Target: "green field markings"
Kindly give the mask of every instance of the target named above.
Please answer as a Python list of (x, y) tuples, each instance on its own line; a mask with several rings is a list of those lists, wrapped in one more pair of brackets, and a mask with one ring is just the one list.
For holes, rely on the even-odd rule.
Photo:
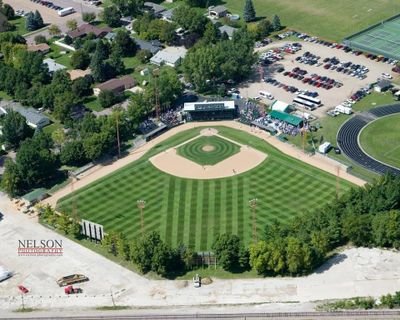
[[(248, 200), (258, 198), (257, 215), (257, 229), (260, 238), (265, 225), (270, 223), (275, 219), (285, 223), (309, 210), (320, 207), (335, 197), (336, 181), (335, 177), (287, 156), (281, 153), (259, 138), (231, 129), (217, 127), (221, 134), (241, 144), (247, 144), (267, 154), (267, 159), (255, 168), (245, 173), (226, 178), (210, 180), (184, 179), (167, 174), (158, 170), (147, 160), (152, 156), (197, 135), (202, 128), (187, 131), (185, 135), (179, 134), (157, 145), (156, 150), (152, 149), (141, 159), (128, 165), (101, 179), (59, 200), (58, 207), (62, 212), (71, 213), (75, 210), (80, 217), (104, 225), (105, 232), (116, 231), (124, 232), (129, 239), (135, 239), (141, 235), (140, 211), (137, 207), (137, 200), (145, 200), (144, 218), (145, 232), (157, 230), (168, 244), (175, 246), (182, 243), (198, 251), (209, 251), (218, 234), (230, 233), (239, 235), (246, 244), (252, 240), (252, 218)], [(341, 192), (345, 192), (350, 187), (349, 183), (340, 181)]]
[(376, 159), (382, 162), (400, 169), (400, 114), (396, 114), (389, 116), (379, 118), (369, 124), (361, 131), (359, 139), (362, 147), (367, 154)]
[(232, 156), (240, 151), (240, 146), (217, 136), (200, 136), (200, 137), (185, 144), (177, 148), (177, 154), (201, 165), (213, 165), (226, 159)]

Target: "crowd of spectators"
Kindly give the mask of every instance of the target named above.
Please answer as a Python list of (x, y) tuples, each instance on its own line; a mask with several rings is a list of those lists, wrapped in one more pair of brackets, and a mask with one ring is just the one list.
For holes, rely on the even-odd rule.
[(301, 132), (301, 129), (286, 122), (280, 120), (274, 119), (272, 119), (270, 115), (266, 115), (258, 118), (253, 121), (253, 124), (257, 125), (258, 124), (265, 127), (268, 127), (275, 130), (288, 135), (295, 136)]
[(142, 134), (146, 134), (156, 129), (157, 127), (156, 123), (153, 120), (149, 119), (144, 121), (139, 125), (139, 130)]
[(249, 100), (244, 103), (244, 105), (239, 108), (239, 112), (240, 116), (239, 117), (239, 121), (246, 124), (250, 124), (255, 120), (261, 117), (264, 117), (265, 115), (264, 107), (261, 106), (252, 101)]
[(160, 115), (160, 121), (162, 122), (169, 127), (173, 127), (178, 125), (181, 124), (183, 119), (182, 118), (181, 111), (184, 109), (182, 108), (178, 109), (171, 109), (165, 112)]

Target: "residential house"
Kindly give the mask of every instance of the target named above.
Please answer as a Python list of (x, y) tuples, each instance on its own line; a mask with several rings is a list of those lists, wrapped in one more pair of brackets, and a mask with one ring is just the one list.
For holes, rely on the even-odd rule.
[(217, 5), (219, 6), (212, 6), (208, 8), (208, 15), (211, 17), (216, 18), (220, 18), (224, 17), (228, 14), (228, 10), (225, 6), (221, 5)]
[(33, 52), (37, 52), (42, 54), (46, 54), (50, 52), (50, 46), (48, 44), (44, 43), (39, 43), (41, 44), (32, 45), (28, 45), (27, 50), (28, 51)]
[(224, 25), (220, 27), (219, 26), (219, 30), (221, 34), (226, 33), (229, 39), (231, 40), (233, 36), (234, 32), (235, 32), (239, 29), (235, 28), (231, 27), (231, 26)]
[(116, 78), (109, 80), (94, 87), (93, 92), (94, 90), (94, 95), (97, 96), (103, 91), (110, 91), (116, 94), (119, 94), (130, 88), (134, 87), (136, 85), (136, 81), (132, 77), (127, 75), (120, 78)]
[(11, 110), (15, 111), (22, 115), (26, 119), (26, 123), (33, 129), (40, 129), (50, 124), (50, 119), (35, 109), (30, 107), (27, 108), (22, 106), (20, 103), (7, 101), (0, 101), (0, 115), (5, 115)]
[(56, 62), (52, 59), (48, 58), (43, 60), (43, 64), (47, 65), (50, 73), (53, 73), (57, 71), (66, 69), (66, 66), (63, 65)]
[(0, 32), (3, 32), (7, 30), (8, 19), (7, 18), (1, 11), (0, 14)]
[(156, 53), (162, 49), (163, 49), (163, 47), (160, 41), (157, 40), (147, 41), (139, 39), (134, 39), (136, 44), (140, 51), (141, 50), (146, 50), (150, 51), (152, 55), (156, 54)]
[(154, 14), (155, 17), (160, 18), (161, 18), (161, 13), (167, 10), (166, 9), (164, 6), (151, 2), (144, 2), (144, 8), (148, 11)]
[(161, 15), (161, 19), (169, 22), (172, 22), (173, 15), (175, 8), (173, 8), (162, 12)]
[(97, 38), (101, 38), (105, 36), (110, 32), (113, 30), (109, 27), (105, 27), (99, 28), (90, 24), (81, 24), (77, 29), (67, 32), (67, 35), (73, 39), (74, 40), (81, 37), (85, 37), (87, 35), (91, 33), (94, 34)]
[(156, 54), (150, 59), (150, 62), (159, 66), (163, 64), (173, 67), (175, 67), (179, 65), (184, 57), (185, 57), (187, 51), (188, 50), (183, 47), (168, 47), (163, 50), (160, 51)]
[(377, 84), (375, 85), (374, 90), (377, 92), (384, 92), (391, 88), (392, 86), (391, 82), (388, 80), (382, 79), (384, 80), (379, 80)]

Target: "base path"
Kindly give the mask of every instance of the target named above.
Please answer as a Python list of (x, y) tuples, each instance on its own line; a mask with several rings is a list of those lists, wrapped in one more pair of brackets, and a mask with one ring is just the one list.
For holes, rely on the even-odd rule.
[[(246, 145), (243, 145), (222, 136), (218, 135), (217, 130), (205, 129), (201, 131), (199, 136), (189, 140), (178, 146), (173, 147), (150, 158), (151, 163), (160, 170), (172, 175), (184, 178), (199, 179), (213, 179), (227, 177), (248, 171), (254, 168), (263, 162), (267, 156), (266, 154)], [(240, 152), (214, 165), (200, 165), (184, 157), (177, 154), (177, 148), (202, 136), (213, 136), (213, 135), (232, 142), (240, 146), (241, 147)], [(206, 146), (202, 148), (213, 148), (213, 146)], [(211, 150), (208, 149), (204, 152), (211, 151)]]
[[(159, 136), (142, 146), (136, 149), (127, 156), (111, 164), (104, 165), (100, 164), (87, 171), (78, 181), (74, 182), (74, 190), (81, 188), (115, 171), (140, 158), (149, 150), (159, 143), (171, 137), (180, 132), (198, 127), (207, 127), (224, 126), (243, 131), (258, 137), (264, 140), (275, 147), (282, 152), (290, 156), (334, 175), (338, 175), (343, 179), (351, 182), (356, 185), (363, 186), (367, 182), (348, 173), (345, 166), (325, 156), (318, 154), (311, 156), (304, 153), (295, 147), (281, 141), (264, 131), (253, 128), (235, 121), (220, 121), (218, 122), (190, 122), (174, 128)], [(69, 184), (55, 193), (50, 197), (42, 201), (49, 204), (54, 207), (59, 199), (65, 196), (71, 192), (71, 184)]]

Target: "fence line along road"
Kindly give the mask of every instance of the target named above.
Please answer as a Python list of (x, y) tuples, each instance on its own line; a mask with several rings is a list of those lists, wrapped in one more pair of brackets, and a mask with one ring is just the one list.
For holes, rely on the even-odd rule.
[[(141, 319), (146, 320), (162, 320), (167, 319), (165, 320), (214, 319), (230, 319), (234, 320), (241, 319), (365, 319), (400, 319), (400, 310), (377, 310), (375, 311), (346, 311), (324, 312), (298, 312), (262, 313), (233, 313), (209, 314), (205, 313), (187, 314), (153, 314), (131, 315), (122, 315), (107, 313), (107, 315), (67, 316), (56, 316), (57, 319), (82, 320), (107, 319), (120, 320), (127, 320), (132, 319), (137, 320)], [(56, 318), (53, 316), (34, 317), (30, 314), (29, 319), (35, 320), (48, 320)], [(26, 317), (13, 317), (8, 319), (28, 319)]]

